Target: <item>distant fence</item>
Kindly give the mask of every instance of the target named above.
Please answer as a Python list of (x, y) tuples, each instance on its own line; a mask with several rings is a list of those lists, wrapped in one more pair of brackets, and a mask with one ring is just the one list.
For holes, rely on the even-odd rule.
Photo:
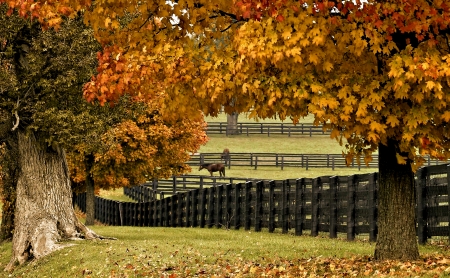
[[(327, 232), (332, 239), (339, 233), (344, 233), (350, 241), (360, 234), (368, 235), (370, 241), (375, 241), (377, 234), (377, 187), (378, 175), (373, 173), (361, 175), (293, 179), (281, 181), (257, 181), (251, 180), (244, 182), (221, 184), (203, 184), (203, 188), (198, 188), (184, 191), (174, 187), (168, 192), (152, 188), (153, 184), (127, 189), (127, 194), (141, 202), (137, 203), (126, 203), (96, 198), (96, 206), (95, 218), (101, 222), (110, 225), (165, 227), (212, 227), (234, 229), (240, 229), (260, 231), (267, 228), (270, 233), (279, 228), (284, 234), (292, 229), (297, 236), (309, 231), (312, 236), (316, 236), (321, 232)], [(446, 164), (421, 168), (416, 175), (417, 201), (417, 232), (420, 243), (424, 243), (431, 237), (450, 237), (449, 217), (450, 213), (450, 168)], [(80, 194), (74, 197), (74, 201), (83, 211), (85, 208), (85, 194)], [(131, 192), (140, 190), (147, 187), (151, 195), (143, 194), (139, 196)]]
[(220, 162), (225, 163), (229, 169), (232, 166), (247, 166), (254, 167), (256, 169), (261, 166), (272, 166), (281, 168), (282, 170), (286, 167), (297, 167), (309, 169), (310, 168), (330, 168), (334, 170), (336, 168), (346, 168), (350, 167), (355, 168), (362, 168), (367, 167), (374, 168), (378, 168), (378, 155), (373, 155), (373, 160), (366, 166), (363, 161), (359, 164), (354, 161), (348, 166), (347, 166), (345, 158), (342, 154), (290, 154), (268, 153), (230, 153), (229, 159), (225, 161), (221, 159), (221, 153), (199, 153), (191, 156), (191, 157), (187, 164), (191, 165), (199, 165), (205, 163), (216, 163)]
[(329, 135), (331, 131), (324, 131), (321, 126), (316, 126), (311, 123), (306, 124), (302, 123), (299, 123), (295, 125), (291, 123), (237, 123), (237, 128), (233, 129), (229, 128), (226, 122), (208, 122), (208, 126), (206, 131), (208, 135), (215, 134), (223, 134), (227, 135), (238, 134), (244, 134), (248, 136), (254, 134), (267, 134), (268, 136), (273, 135), (286, 135), (290, 136), (295, 135), (305, 135), (309, 136), (318, 135)]
[[(358, 169), (367, 167), (372, 168), (378, 168), (378, 155), (372, 155), (372, 159), (367, 166), (362, 160), (360, 165), (354, 159), (351, 164), (347, 166), (345, 158), (342, 154), (290, 154), (268, 153), (230, 153), (229, 159), (226, 162), (228, 169), (232, 166), (247, 166), (254, 167), (256, 169), (261, 166), (267, 166), (278, 167), (283, 170), (286, 167), (298, 167), (307, 169), (312, 168), (330, 168), (334, 170), (336, 168), (358, 168)], [(225, 163), (225, 161), (221, 159), (221, 153), (199, 153), (191, 156), (190, 160), (186, 163), (192, 166), (197, 166), (204, 163), (216, 163), (220, 162)], [(438, 165), (446, 162), (436, 160), (432, 160), (428, 155), (426, 158), (425, 166)]]

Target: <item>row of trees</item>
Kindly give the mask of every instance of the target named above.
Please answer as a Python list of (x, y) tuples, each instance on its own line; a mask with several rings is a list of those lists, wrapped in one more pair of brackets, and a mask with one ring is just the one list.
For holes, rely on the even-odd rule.
[(92, 225), (94, 221), (94, 190), (100, 188), (109, 189), (142, 183), (149, 178), (161, 178), (186, 173), (191, 169), (185, 163), (189, 158), (189, 153), (194, 152), (206, 142), (205, 125), (200, 111), (192, 118), (173, 117), (169, 119), (164, 116), (163, 95), (145, 100), (125, 95), (101, 107), (96, 100), (89, 104), (82, 96), (82, 87), (95, 74), (98, 63), (97, 54), (101, 49), (91, 28), (85, 25), (81, 14), (63, 20), (57, 31), (53, 29), (45, 30), (38, 22), (25, 19), (15, 13), (7, 15), (7, 6), (0, 3), (0, 98), (0, 111), (1, 173), (3, 213), (1, 235), (2, 241), (14, 237), (13, 256), (10, 267), (17, 261), (22, 262), (31, 257), (39, 258), (61, 247), (56, 243), (62, 238), (73, 238), (83, 236), (87, 238), (102, 238), (77, 221), (72, 207), (71, 194), (72, 190), (88, 191), (90, 208), (85, 225)]
[[(159, 103), (165, 121), (176, 122), (181, 118), (198, 119), (198, 109), (207, 115), (216, 115), (223, 105), (228, 114), (252, 111), (250, 116), (290, 118), (295, 122), (307, 114), (314, 114), (315, 123), (331, 130), (333, 138), (346, 145), (349, 162), (353, 157), (368, 162), (373, 152), (379, 150), (379, 231), (375, 254), (376, 259), (417, 259), (419, 255), (415, 232), (414, 210), (415, 206), (413, 173), (423, 162), (422, 155), (427, 154), (438, 159), (447, 159), (450, 155), (449, 125), (450, 115), (447, 104), (450, 99), (450, 43), (450, 6), (443, 0), (370, 0), (366, 1), (300, 0), (237, 0), (232, 3), (224, 0), (161, 0), (95, 1), (71, 0), (49, 1), (31, 0), (11, 1), (1, 0), (9, 5), (2, 14), (8, 27), (1, 34), (14, 34), (0, 44), (3, 49), (13, 48), (14, 70), (1, 70), (6, 81), (1, 90), (7, 105), (3, 109), (9, 113), (8, 130), (15, 130), (20, 154), (15, 227), (17, 231), (43, 226), (51, 220), (44, 217), (37, 223), (23, 221), (18, 213), (31, 202), (19, 201), (37, 186), (42, 193), (48, 193), (69, 179), (54, 166), (52, 178), (28, 167), (32, 160), (23, 158), (45, 156), (45, 161), (63, 162), (61, 142), (55, 139), (55, 130), (29, 118), (37, 113), (60, 119), (55, 105), (65, 103), (74, 86), (62, 86), (61, 82), (41, 84), (43, 70), (30, 65), (32, 60), (40, 61), (40, 57), (32, 58), (30, 38), (53, 34), (64, 37), (66, 17), (71, 23), (78, 15), (90, 27), (100, 47), (97, 71), (83, 89), (85, 100), (102, 105), (120, 103), (123, 96)], [(21, 242), (40, 242), (33, 237), (22, 240), (19, 231), (13, 240), (14, 252), (12, 261), (23, 261), (23, 255), (31, 249)], [(40, 234), (49, 238), (57, 231), (70, 237), (75, 227), (65, 227), (59, 218), (52, 229), (43, 230)], [(75, 71), (69, 78), (71, 84), (83, 83), (92, 71)], [(16, 114), (19, 104), (32, 112)], [(30, 74), (36, 78), (23, 83), (24, 73)], [(68, 68), (81, 66), (90, 56), (86, 53), (86, 58)], [(26, 17), (26, 28), (14, 26)], [(43, 43), (38, 52), (44, 55), (48, 49)], [(96, 107), (88, 115), (92, 115), (105, 108)], [(58, 70), (49, 72), (51, 78), (56, 78)], [(68, 203), (57, 202), (62, 207), (70, 207)], [(35, 160), (33, 164), (42, 165), (42, 160)], [(41, 108), (53, 103), (53, 109)], [(32, 245), (33, 254), (39, 245)]]

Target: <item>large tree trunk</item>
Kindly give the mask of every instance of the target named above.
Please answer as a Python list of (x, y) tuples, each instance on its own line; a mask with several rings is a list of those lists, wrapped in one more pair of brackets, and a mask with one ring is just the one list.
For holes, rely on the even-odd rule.
[(80, 223), (76, 217), (72, 204), (72, 195), (69, 177), (69, 173), (64, 151), (58, 146), (51, 148), (45, 143), (38, 141), (33, 133), (27, 134), (19, 132), (18, 138), (19, 148), (19, 164), (21, 169), (17, 185), (17, 195), (15, 217), (15, 227), (13, 237), (13, 244), (12, 257), (6, 269), (11, 270), (16, 262), (21, 264), (31, 258), (38, 259), (65, 246), (58, 244), (61, 239), (74, 239), (82, 237), (81, 232), (87, 238), (99, 238), (96, 234)]
[(227, 114), (227, 135), (234, 135), (239, 134), (238, 125), (238, 119), (239, 113), (235, 112), (230, 113), (232, 114)]
[(383, 260), (386, 259), (415, 260), (419, 258), (418, 244), (416, 239), (415, 218), (415, 195), (414, 176), (411, 166), (409, 162), (403, 165), (397, 163), (396, 153), (398, 144), (393, 140), (388, 140), (388, 146), (380, 144), (379, 149), (379, 177), (378, 204), (378, 233), (375, 251), (375, 259)]

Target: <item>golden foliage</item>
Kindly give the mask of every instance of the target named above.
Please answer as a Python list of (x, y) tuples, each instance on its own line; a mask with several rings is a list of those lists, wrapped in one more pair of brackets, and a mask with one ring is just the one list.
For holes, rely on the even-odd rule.
[[(306, 114), (314, 114), (316, 124), (322, 124), (333, 131), (333, 137), (347, 140), (349, 157), (364, 155), (369, 161), (371, 153), (390, 138), (400, 143), (398, 153), (403, 153), (418, 166), (422, 160), (419, 155), (428, 154), (441, 159), (450, 158), (449, 122), (450, 118), (447, 105), (450, 100), (450, 57), (447, 34), (449, 30), (450, 8), (446, 1), (409, 0), (393, 1), (381, 1), (369, 0), (364, 3), (303, 0), (260, 1), (256, 0), (228, 1), (185, 0), (169, 6), (165, 0), (141, 1), (100, 1), (85, 11), (85, 22), (94, 28), (96, 36), (105, 48), (98, 56), (99, 60), (98, 74), (84, 88), (85, 99), (114, 102), (123, 94), (130, 94), (139, 99), (150, 99), (164, 95), (166, 116), (171, 117), (175, 112), (195, 116), (199, 108), (206, 114), (216, 115), (223, 105), (227, 112), (252, 110), (252, 116), (290, 118), (295, 122)], [(29, 1), (10, 1), (8, 5), (22, 13), (30, 13), (48, 25), (56, 25), (57, 14), (68, 14), (91, 4), (86, 1), (65, 0), (57, 2)], [(31, 5), (38, 10), (37, 16), (32, 12)], [(423, 138), (428, 138), (429, 144), (421, 144)], [(61, 11), (57, 7), (69, 7)]]

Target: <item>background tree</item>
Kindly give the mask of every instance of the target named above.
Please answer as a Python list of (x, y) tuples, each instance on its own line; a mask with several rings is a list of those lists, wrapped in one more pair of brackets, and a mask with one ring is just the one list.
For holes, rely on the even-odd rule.
[(167, 178), (189, 172), (191, 168), (185, 163), (190, 157), (190, 153), (194, 153), (207, 141), (206, 132), (206, 125), (200, 112), (194, 121), (185, 117), (175, 121), (166, 121), (161, 113), (161, 106), (156, 98), (150, 103), (132, 102), (128, 97), (110, 109), (117, 116), (114, 124), (114, 116), (109, 115), (104, 119), (110, 122), (102, 135), (97, 135), (103, 128), (93, 129), (94, 136), (79, 144), (68, 154), (68, 158), (73, 180), (87, 192), (86, 211), (86, 225), (94, 225), (94, 194), (95, 188), (108, 190), (128, 186), (138, 185), (155, 178)]

